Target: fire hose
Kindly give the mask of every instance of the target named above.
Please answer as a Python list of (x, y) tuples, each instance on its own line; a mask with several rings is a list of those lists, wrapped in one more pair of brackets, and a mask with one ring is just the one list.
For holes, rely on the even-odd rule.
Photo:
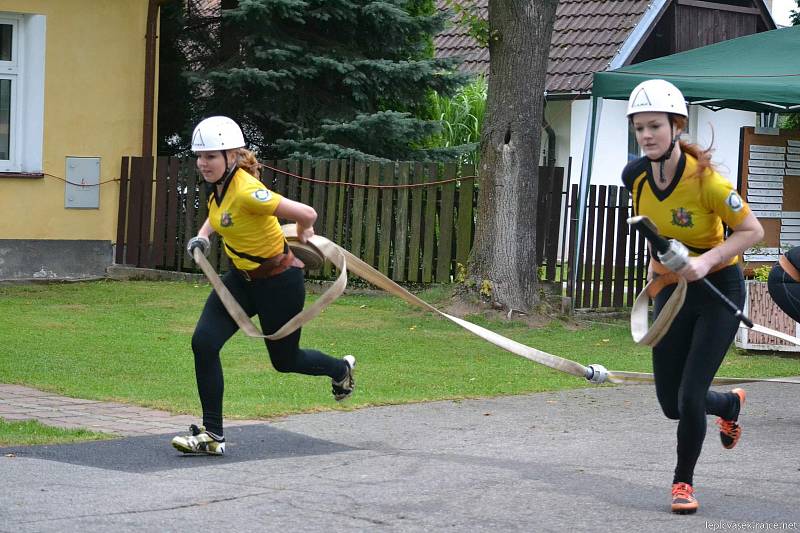
[[(320, 268), (326, 260), (331, 262), (339, 273), (334, 283), (312, 304), (296, 315), (272, 335), (263, 335), (253, 323), (226, 287), (200, 250), (194, 249), (193, 258), (206, 276), (231, 316), (247, 337), (276, 340), (288, 335), (321, 313), (323, 309), (341, 295), (346, 287), (348, 271), (412, 305), (442, 316), (483, 339), (507, 351), (553, 369), (582, 378), (597, 384), (606, 382), (623, 383), (653, 382), (652, 374), (620, 371), (610, 371), (600, 364), (585, 365), (545, 352), (510, 339), (470, 322), (448, 314), (425, 302), (346, 250), (322, 236), (316, 235), (303, 244), (298, 241), (294, 225), (284, 225), (283, 230), (293, 253), (311, 269)], [(758, 380), (747, 378), (716, 378), (715, 384), (739, 383)], [(799, 380), (788, 380), (776, 378), (762, 381), (774, 381), (800, 384)]]

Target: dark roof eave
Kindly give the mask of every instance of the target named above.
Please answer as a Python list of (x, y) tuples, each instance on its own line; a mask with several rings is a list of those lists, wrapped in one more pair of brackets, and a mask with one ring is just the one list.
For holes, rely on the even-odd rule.
[(587, 99), (591, 97), (591, 93), (590, 89), (585, 91), (556, 92), (551, 92), (545, 91), (545, 99), (549, 101), (572, 100), (583, 99)]

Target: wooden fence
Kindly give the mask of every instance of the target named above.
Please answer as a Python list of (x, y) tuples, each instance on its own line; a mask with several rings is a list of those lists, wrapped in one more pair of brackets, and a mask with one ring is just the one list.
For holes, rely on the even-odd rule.
[(642, 290), (646, 279), (648, 257), (645, 239), (636, 232), (631, 232), (627, 220), (630, 210), (630, 195), (624, 188), (613, 186), (590, 186), (583, 231), (579, 238), (579, 254), (577, 264), (578, 271), (575, 286), (571, 282), (576, 262), (572, 256), (576, 237), (578, 185), (572, 185), (564, 225), (563, 232), (569, 234), (567, 253), (569, 257), (567, 279), (567, 295), (572, 297), (574, 308), (619, 308), (632, 305), (636, 295)]
[[(466, 264), (473, 242), (477, 197), (474, 167), (448, 164), (402, 162), (383, 164), (337, 160), (323, 161), (269, 161), (261, 179), (271, 190), (314, 207), (318, 214), (315, 231), (340, 245), (398, 282), (450, 282), (457, 273), (457, 263)], [(184, 243), (195, 234), (208, 214), (202, 180), (196, 173), (193, 160), (162, 158), (123, 157), (119, 176), (121, 182), (115, 263), (143, 267), (193, 272), (196, 268), (183, 251)], [(563, 169), (540, 167), (539, 222), (538, 265), (544, 265), (547, 279), (556, 279), (559, 225), (549, 222), (562, 212)], [(218, 272), (230, 268), (227, 259), (215, 243), (210, 259)], [(323, 271), (309, 273), (313, 277), (329, 277), (331, 268), (327, 265)]]

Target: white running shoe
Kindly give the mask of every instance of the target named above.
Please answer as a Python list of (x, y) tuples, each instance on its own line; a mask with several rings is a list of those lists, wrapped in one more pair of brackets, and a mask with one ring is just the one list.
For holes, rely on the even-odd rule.
[(183, 453), (192, 454), (223, 455), (225, 450), (225, 438), (206, 431), (204, 427), (192, 424), (190, 427), (191, 435), (174, 437), (171, 442), (172, 446)]
[(352, 393), (355, 387), (354, 372), (354, 368), (356, 364), (356, 358), (352, 355), (346, 355), (343, 359), (348, 367), (347, 373), (340, 381), (332, 380), (332, 392), (336, 401), (341, 401), (349, 397)]

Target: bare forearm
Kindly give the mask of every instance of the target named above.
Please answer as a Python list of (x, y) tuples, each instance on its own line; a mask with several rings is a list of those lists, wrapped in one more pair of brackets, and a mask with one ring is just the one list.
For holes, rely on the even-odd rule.
[(215, 232), (208, 219), (207, 218), (199, 230), (197, 235), (203, 237), (208, 238), (215, 233)]
[(317, 213), (313, 208), (305, 204), (284, 198), (280, 202), (275, 211), (275, 215), (283, 219), (287, 219), (296, 222), (299, 227), (306, 228), (312, 228), (317, 218)]
[(721, 244), (705, 253), (715, 255), (715, 264), (726, 263), (734, 257), (739, 255), (759, 241), (763, 236), (763, 232), (756, 229), (750, 229), (746, 230), (740, 230), (735, 232)]
[(318, 215), (314, 209), (309, 207), (308, 209), (304, 209), (299, 211), (295, 220), (298, 225), (307, 228), (313, 227)]

